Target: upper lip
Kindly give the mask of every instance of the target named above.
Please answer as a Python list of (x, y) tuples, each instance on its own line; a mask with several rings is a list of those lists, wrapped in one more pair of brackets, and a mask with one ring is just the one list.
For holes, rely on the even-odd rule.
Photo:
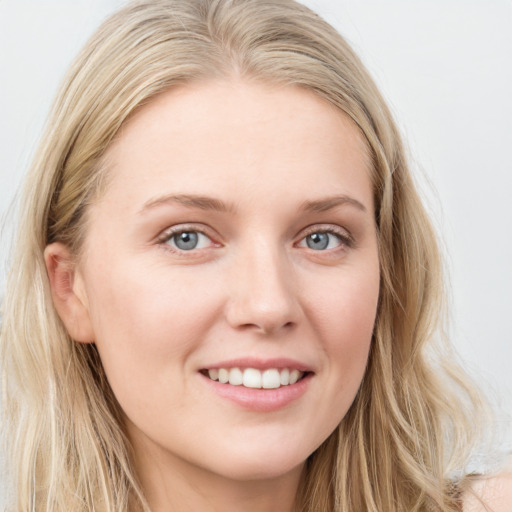
[(309, 365), (297, 360), (289, 358), (264, 358), (244, 357), (242, 358), (235, 358), (207, 365), (201, 368), (207, 370), (225, 368), (252, 368), (260, 370), (275, 369), (296, 369), (303, 372), (312, 372), (313, 368)]

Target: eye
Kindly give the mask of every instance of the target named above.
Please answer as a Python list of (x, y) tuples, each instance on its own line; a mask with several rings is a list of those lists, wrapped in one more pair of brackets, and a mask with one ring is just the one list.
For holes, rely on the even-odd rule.
[(350, 246), (350, 240), (348, 236), (340, 233), (337, 233), (331, 230), (319, 230), (308, 233), (304, 238), (302, 238), (298, 244), (299, 247), (304, 247), (316, 251), (324, 251), (339, 248), (343, 246)]
[(212, 244), (211, 239), (206, 235), (198, 231), (190, 230), (185, 230), (183, 231), (175, 232), (168, 237), (165, 243), (171, 246), (171, 247), (180, 251), (189, 251), (206, 248)]

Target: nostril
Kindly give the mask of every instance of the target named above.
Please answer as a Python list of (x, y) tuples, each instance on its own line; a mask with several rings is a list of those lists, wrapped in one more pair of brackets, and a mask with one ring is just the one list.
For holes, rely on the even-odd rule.
[(293, 330), (296, 324), (294, 321), (288, 321), (284, 323), (280, 323), (277, 321), (261, 321), (259, 322), (247, 323), (241, 324), (236, 326), (237, 329), (243, 331), (249, 331), (253, 330), (261, 332), (263, 334), (268, 335), (277, 333), (279, 331), (289, 331)]

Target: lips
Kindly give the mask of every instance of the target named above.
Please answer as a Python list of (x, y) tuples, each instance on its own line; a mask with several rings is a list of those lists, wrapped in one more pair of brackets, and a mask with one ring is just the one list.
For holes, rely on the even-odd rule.
[(290, 399), (294, 399), (301, 395), (309, 385), (307, 384), (315, 374), (315, 369), (310, 365), (298, 360), (290, 358), (264, 358), (244, 357), (207, 364), (199, 371), (211, 385), (211, 389), (217, 393), (236, 400), (240, 399), (245, 404), (253, 399), (262, 403), (267, 400), (275, 405), (282, 400), (286, 402)]
[(312, 367), (290, 359), (277, 359), (265, 360), (250, 358), (243, 358), (205, 366), (199, 372), (208, 389), (216, 396), (246, 410), (258, 413), (266, 413), (275, 412), (290, 407), (300, 399), (310, 387), (315, 373)]
[(203, 373), (208, 376), (211, 380), (221, 382), (219, 383), (235, 386), (240, 386), (253, 389), (276, 389), (294, 384), (304, 377), (305, 372), (295, 368), (267, 368), (263, 370), (251, 367), (243, 368), (236, 366), (234, 367), (226, 367), (214, 368), (206, 370)]

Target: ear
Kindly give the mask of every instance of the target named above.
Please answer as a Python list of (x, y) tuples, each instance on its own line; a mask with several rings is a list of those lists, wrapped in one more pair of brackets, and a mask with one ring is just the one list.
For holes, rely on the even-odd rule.
[(88, 302), (83, 279), (76, 267), (75, 260), (66, 245), (58, 242), (47, 246), (44, 252), (44, 256), (54, 305), (60, 317), (70, 336), (77, 342), (90, 343), (94, 341), (94, 332), (90, 317)]

